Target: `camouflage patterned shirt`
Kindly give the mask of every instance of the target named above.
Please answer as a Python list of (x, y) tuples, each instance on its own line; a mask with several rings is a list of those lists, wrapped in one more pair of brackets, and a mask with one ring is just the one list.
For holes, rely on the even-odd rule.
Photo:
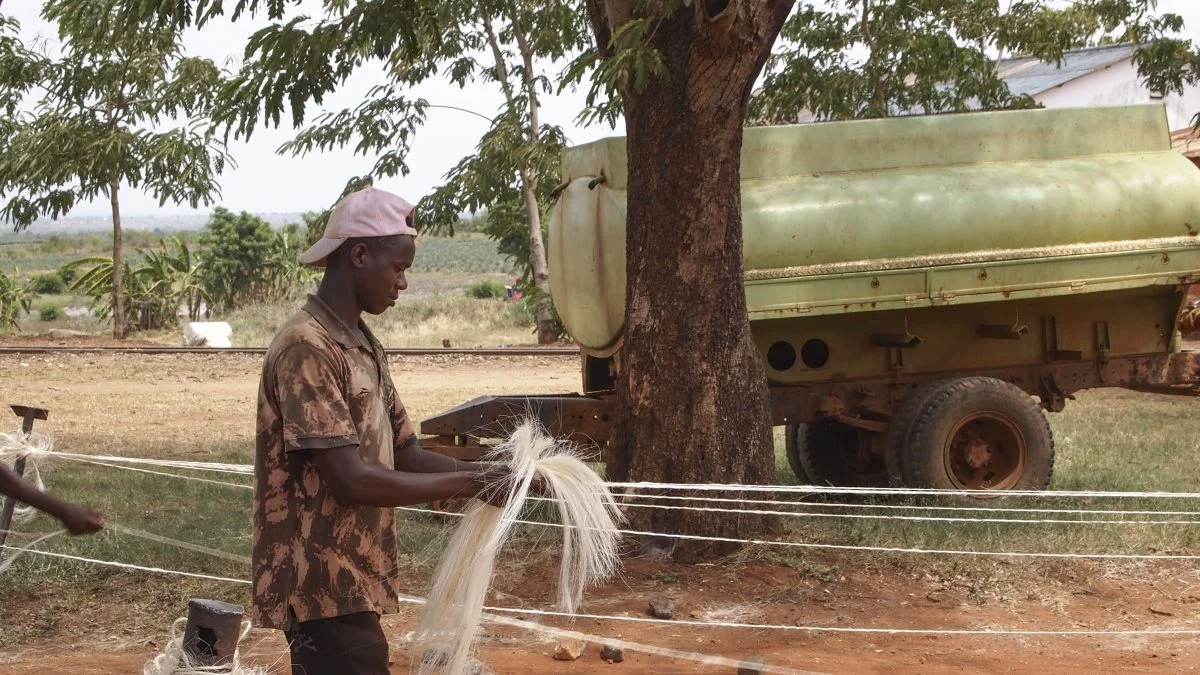
[(318, 298), (311, 295), (306, 305), (279, 329), (264, 358), (258, 401), (253, 518), (253, 621), (260, 627), (286, 630), (292, 622), (334, 617), (361, 611), (394, 612), (398, 607), (395, 580), (397, 558), (393, 509), (347, 505), (337, 500), (318, 472), (313, 455), (327, 449), (356, 444), (363, 462), (393, 468), (393, 452), (415, 435), (389, 374), (386, 357), (377, 339), (360, 323), (361, 334), (351, 329)]

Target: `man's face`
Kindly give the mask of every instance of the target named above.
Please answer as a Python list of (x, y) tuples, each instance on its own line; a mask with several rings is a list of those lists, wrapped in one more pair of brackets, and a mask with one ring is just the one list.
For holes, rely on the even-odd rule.
[(398, 235), (374, 243), (369, 246), (356, 246), (351, 255), (356, 269), (355, 280), (356, 294), (364, 311), (374, 315), (381, 314), (396, 303), (399, 293), (407, 288), (405, 273), (413, 263), (416, 251), (415, 242), (412, 236)]

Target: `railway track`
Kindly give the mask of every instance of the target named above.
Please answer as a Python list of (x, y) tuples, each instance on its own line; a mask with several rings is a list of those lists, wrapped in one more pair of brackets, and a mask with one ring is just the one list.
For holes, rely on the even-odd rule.
[[(265, 355), (266, 347), (244, 347), (222, 348), (159, 346), (92, 346), (40, 345), (18, 346), (0, 346), (0, 355), (79, 354), (140, 354), (144, 355), (195, 354), (218, 355), (224, 354), (253, 355)], [(396, 348), (384, 349), (388, 355), (424, 356), (429, 355), (474, 356), (574, 356), (580, 354), (577, 348), (517, 348)]]

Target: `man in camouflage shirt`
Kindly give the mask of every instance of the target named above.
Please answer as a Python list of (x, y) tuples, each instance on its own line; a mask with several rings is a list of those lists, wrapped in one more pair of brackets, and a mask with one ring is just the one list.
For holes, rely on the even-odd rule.
[(302, 263), (326, 268), (318, 290), (297, 313), (279, 328), (265, 356), (259, 392), (255, 468), (252, 616), (258, 626), (284, 630), (290, 646), (293, 674), (387, 674), (389, 646), (378, 621), (381, 614), (397, 611), (397, 559), (393, 507), (464, 496), (501, 500), (508, 469), (497, 467), (482, 472), (468, 464), (422, 449), (391, 379), (382, 347), (360, 318), (362, 312), (379, 315), (396, 302), (416, 252), (416, 232), (412, 226), (413, 206), (394, 195), (370, 187), (345, 197), (332, 212), (323, 238), (299, 258)]

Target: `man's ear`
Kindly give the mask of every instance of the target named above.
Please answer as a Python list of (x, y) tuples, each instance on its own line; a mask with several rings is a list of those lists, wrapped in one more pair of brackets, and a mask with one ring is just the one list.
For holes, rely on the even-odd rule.
[(367, 245), (361, 241), (353, 245), (350, 251), (349, 258), (352, 266), (358, 268), (365, 267), (366, 263), (365, 259), (369, 251)]

